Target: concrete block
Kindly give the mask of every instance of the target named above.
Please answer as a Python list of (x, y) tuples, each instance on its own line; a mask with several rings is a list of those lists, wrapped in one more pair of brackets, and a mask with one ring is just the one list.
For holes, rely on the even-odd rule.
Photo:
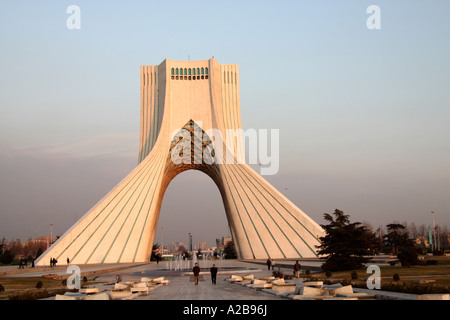
[(148, 287), (148, 283), (146, 282), (141, 282), (139, 283), (135, 283), (133, 286), (134, 288), (139, 287), (145, 288)]
[(272, 284), (268, 283), (258, 283), (256, 284), (252, 284), (252, 286), (254, 289), (258, 289), (271, 288), (272, 286)]
[(248, 279), (249, 280), (245, 279), (239, 282), (236, 282), (243, 285), (250, 284), (252, 283), (252, 280)]
[(159, 277), (161, 278), (157, 278), (153, 279), (153, 281), (154, 283), (167, 285), (169, 282), (170, 281), (166, 279), (163, 277)]
[(375, 294), (359, 293), (344, 293), (340, 294), (337, 294), (337, 297), (357, 298), (358, 299), (375, 299), (376, 297), (376, 295)]
[(133, 294), (132, 292), (127, 290), (122, 290), (124, 291), (111, 291), (110, 294), (110, 299), (113, 300), (119, 300), (127, 297)]
[(323, 281), (306, 281), (308, 282), (304, 282), (305, 287), (306, 286), (313, 287), (322, 287), (323, 285)]
[(284, 284), (285, 282), (284, 278), (279, 278), (281, 279), (275, 279), (270, 282), (273, 284), (278, 284), (276, 285), (280, 284)]
[(293, 300), (326, 300), (334, 298), (333, 296), (325, 295), (295, 295), (293, 298)]
[(159, 282), (164, 280), (166, 278), (162, 277), (156, 277), (158, 278), (154, 278), (152, 281), (156, 283), (160, 283)]
[(82, 300), (110, 300), (110, 298), (109, 294), (105, 292), (100, 292), (102, 293), (98, 293), (89, 295)]
[(121, 283), (115, 283), (114, 290), (126, 290), (130, 288), (130, 285), (129, 284)]
[(232, 279), (234, 281), (242, 281), (243, 279), (243, 277), (238, 275), (231, 275), (230, 279)]
[(267, 281), (258, 279), (253, 279), (252, 283), (255, 284), (263, 284), (267, 283)]
[(329, 292), (331, 295), (344, 294), (349, 294), (354, 293), (353, 289), (351, 285), (346, 285), (348, 286), (345, 286), (333, 289), (330, 289)]
[(295, 293), (296, 291), (296, 285), (294, 284), (289, 284), (285, 283), (283, 284), (273, 284), (272, 289), (273, 290), (279, 292), (286, 292)]
[(275, 277), (273, 276), (269, 276), (265, 277), (261, 277), (261, 280), (266, 280), (267, 281), (275, 279)]
[(99, 292), (98, 288), (81, 288), (80, 290), (79, 288), (79, 293), (82, 294), (94, 294)]
[(418, 300), (450, 300), (450, 294), (423, 294), (417, 296)]
[(151, 282), (153, 281), (153, 278), (146, 277), (142, 277), (141, 280), (141, 282), (148, 282), (146, 283)]
[(122, 300), (130, 300), (135, 299), (135, 298), (140, 296), (142, 294), (138, 293), (134, 293), (130, 295), (121, 299)]
[(254, 279), (254, 275), (252, 274), (248, 275), (244, 275), (243, 277), (243, 280), (253, 280)]
[(300, 290), (300, 295), (317, 296), (319, 296), (327, 294), (327, 290), (325, 289), (318, 288), (312, 287), (301, 287)]
[(81, 294), (73, 295), (68, 295), (66, 294), (62, 295), (58, 294), (55, 296), (55, 300), (81, 300), (85, 297), (87, 297), (84, 295), (79, 295)]
[(142, 294), (148, 294), (149, 292), (149, 291), (148, 287), (132, 287), (131, 290), (132, 293), (134, 293), (138, 292)]

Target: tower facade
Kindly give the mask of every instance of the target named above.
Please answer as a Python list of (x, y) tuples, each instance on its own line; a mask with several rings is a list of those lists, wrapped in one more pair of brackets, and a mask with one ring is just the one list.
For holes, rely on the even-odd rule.
[(89, 211), (39, 258), (36, 265), (47, 265), (50, 257), (64, 260), (68, 258), (75, 264), (142, 262), (149, 260), (157, 227), (160, 210), (165, 192), (172, 179), (183, 171), (193, 169), (202, 171), (212, 178), (220, 191), (232, 236), (239, 258), (251, 259), (316, 257), (319, 237), (323, 236), (323, 229), (246, 164), (241, 126), (239, 87), (239, 67), (234, 64), (220, 64), (213, 58), (208, 60), (194, 61), (174, 61), (166, 59), (158, 66), (141, 66), (141, 96), (139, 165)]

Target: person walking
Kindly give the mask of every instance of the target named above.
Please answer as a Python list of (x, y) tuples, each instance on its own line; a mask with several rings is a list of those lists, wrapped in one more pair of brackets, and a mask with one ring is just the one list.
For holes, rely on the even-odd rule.
[(218, 270), (216, 266), (215, 265), (214, 263), (210, 270), (211, 274), (211, 276), (212, 284), (216, 285), (216, 278)]
[(193, 267), (194, 279), (195, 285), (198, 285), (199, 276), (200, 270), (200, 266), (199, 268), (198, 263), (195, 263), (195, 266)]
[(271, 261), (269, 257), (266, 262), (267, 266), (268, 266), (268, 270), (270, 271), (271, 263)]
[(300, 276), (300, 272), (301, 266), (298, 261), (298, 259), (294, 265), (294, 274), (296, 278), (299, 278)]

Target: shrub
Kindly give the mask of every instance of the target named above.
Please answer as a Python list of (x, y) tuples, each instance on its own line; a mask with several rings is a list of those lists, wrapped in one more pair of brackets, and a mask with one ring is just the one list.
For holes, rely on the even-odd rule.
[(358, 279), (357, 272), (355, 271), (354, 270), (351, 274), (351, 279), (354, 280)]
[(444, 250), (434, 250), (433, 253), (434, 256), (443, 256), (444, 254)]
[(5, 264), (10, 264), (12, 263), (14, 259), (14, 255), (8, 250), (7, 250), (1, 255), (0, 256), (0, 263)]
[(282, 272), (278, 271), (273, 271), (272, 274), (275, 278), (284, 278), (284, 274)]
[(403, 267), (409, 267), (412, 265), (417, 265), (418, 263), (418, 252), (415, 246), (410, 246), (412, 247), (407, 247), (402, 250), (398, 255), (400, 262)]
[(395, 281), (399, 281), (400, 279), (400, 277), (396, 272), (393, 276), (393, 280)]
[(310, 275), (310, 269), (306, 269), (305, 271), (305, 275), (308, 276)]
[(36, 288), (39, 289), (40, 289), (44, 286), (43, 285), (42, 281), (38, 281), (36, 284)]
[(332, 276), (332, 273), (328, 270), (325, 272), (325, 276), (328, 278)]

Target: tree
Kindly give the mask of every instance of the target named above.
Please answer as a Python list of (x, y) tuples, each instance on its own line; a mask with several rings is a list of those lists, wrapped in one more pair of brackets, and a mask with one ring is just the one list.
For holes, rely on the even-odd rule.
[(393, 223), (386, 226), (388, 231), (385, 237), (385, 246), (387, 250), (391, 251), (393, 255), (398, 255), (399, 251), (404, 248), (414, 246), (413, 241), (409, 237), (409, 233), (404, 229), (406, 229), (404, 225), (397, 223)]
[(225, 259), (236, 259), (237, 257), (236, 249), (235, 248), (234, 241), (232, 240), (228, 242), (227, 242), (224, 249)]
[(402, 266), (407, 267), (418, 264), (418, 251), (415, 245), (413, 240), (409, 238), (409, 233), (405, 230), (406, 228), (403, 224), (393, 223), (388, 225), (387, 226), (388, 232), (385, 238), (385, 243), (386, 249), (390, 250), (392, 253), (398, 257)]
[(0, 263), (5, 264), (9, 264), (13, 261), (15, 256), (9, 250), (5, 250), (1, 256), (0, 257)]
[(369, 260), (363, 256), (370, 254), (375, 245), (376, 241), (375, 235), (359, 222), (350, 223), (349, 216), (345, 215), (343, 211), (336, 209), (333, 215), (335, 218), (329, 214), (325, 213), (323, 218), (330, 223), (327, 225), (322, 225), (326, 233), (325, 237), (320, 237), (321, 245), (316, 247), (319, 249), (318, 255), (324, 255), (323, 258), (328, 260), (322, 265), (322, 269), (332, 271), (351, 270), (360, 268)]

